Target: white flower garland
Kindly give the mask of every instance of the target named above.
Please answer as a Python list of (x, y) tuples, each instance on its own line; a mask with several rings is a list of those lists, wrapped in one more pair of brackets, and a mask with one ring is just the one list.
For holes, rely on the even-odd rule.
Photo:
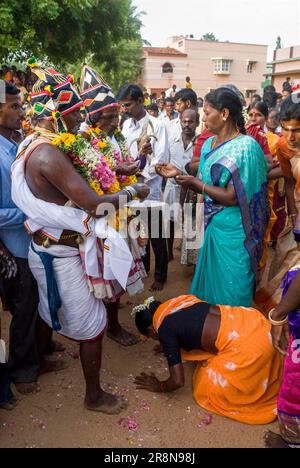
[(151, 298), (146, 299), (143, 304), (137, 306), (133, 308), (132, 313), (131, 311), (131, 315), (134, 319), (135, 318), (137, 314), (145, 310), (154, 302), (155, 302), (155, 298), (153, 297), (149, 297)]

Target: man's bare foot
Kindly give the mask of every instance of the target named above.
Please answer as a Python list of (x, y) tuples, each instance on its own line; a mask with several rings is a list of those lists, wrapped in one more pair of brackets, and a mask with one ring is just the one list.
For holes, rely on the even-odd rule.
[(91, 411), (97, 412), (101, 412), (110, 415), (116, 415), (120, 414), (123, 410), (127, 408), (128, 404), (124, 398), (112, 395), (105, 392), (102, 392), (101, 396), (99, 397), (97, 401), (89, 401), (86, 396), (85, 403), (85, 408)]
[(33, 393), (38, 393), (40, 390), (40, 388), (37, 382), (32, 382), (28, 383), (16, 383), (14, 384), (18, 393), (22, 394), (23, 395), (27, 395)]
[(149, 290), (150, 290), (150, 292), (162, 291), (164, 288), (164, 282), (155, 281), (152, 285)]
[(270, 431), (268, 431), (265, 435), (264, 439), (266, 448), (273, 449), (277, 448), (279, 449), (283, 449), (283, 448), (287, 449), (291, 448), (289, 446), (279, 434), (274, 433)]
[(133, 346), (139, 343), (139, 338), (136, 336), (127, 331), (120, 326), (121, 327), (113, 328), (108, 328), (107, 333), (107, 337), (111, 339), (121, 345), (125, 347), (128, 347)]
[(17, 406), (18, 402), (17, 398), (15, 396), (11, 396), (13, 397), (7, 402), (2, 404), (0, 404), (0, 409), (6, 410), (7, 411), (11, 411)]
[(63, 360), (60, 360), (52, 361), (44, 359), (40, 366), (38, 370), (38, 376), (49, 373), (62, 371), (68, 367), (67, 363)]

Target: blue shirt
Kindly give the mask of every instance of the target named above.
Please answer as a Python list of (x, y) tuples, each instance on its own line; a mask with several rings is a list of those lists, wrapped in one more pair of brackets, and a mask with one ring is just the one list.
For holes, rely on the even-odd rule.
[(11, 196), (11, 167), (17, 155), (18, 147), (16, 143), (7, 139), (0, 135), (0, 239), (10, 252), (17, 258), (28, 258), (28, 254), (30, 241), (30, 237), (24, 226), (24, 222), (26, 218), (24, 214), (13, 202)]

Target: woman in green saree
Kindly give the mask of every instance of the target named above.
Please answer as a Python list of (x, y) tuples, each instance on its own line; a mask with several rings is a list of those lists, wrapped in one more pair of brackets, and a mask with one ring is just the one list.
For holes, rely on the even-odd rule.
[[(199, 254), (198, 262), (190, 293), (212, 304), (249, 307), (252, 303), (255, 289), (255, 281), (262, 252), (264, 235), (270, 217), (267, 180), (267, 163), (261, 148), (253, 138), (245, 135), (245, 128), (240, 99), (234, 91), (224, 88), (220, 88), (206, 95), (204, 110), (204, 121), (208, 130), (216, 135), (206, 141), (203, 147), (197, 176), (176, 175), (177, 183), (182, 186), (204, 195), (205, 211), (205, 231), (204, 242)], [(164, 172), (172, 173), (170, 166)]]

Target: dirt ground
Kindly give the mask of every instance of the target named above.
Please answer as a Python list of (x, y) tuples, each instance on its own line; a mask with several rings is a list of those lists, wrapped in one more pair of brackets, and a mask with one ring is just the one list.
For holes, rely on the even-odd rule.
[[(161, 378), (167, 377), (167, 364), (163, 357), (156, 357), (153, 352), (155, 342), (147, 341), (131, 348), (123, 348), (105, 337), (101, 378), (104, 388), (127, 396), (129, 403), (127, 410), (119, 416), (108, 416), (87, 411), (83, 406), (84, 384), (78, 353), (78, 346), (62, 338), (57, 338), (68, 347), (62, 356), (68, 363), (68, 369), (56, 374), (45, 375), (40, 378), (41, 392), (30, 396), (22, 396), (17, 407), (11, 412), (0, 410), (0, 448), (150, 448), (263, 448), (263, 436), (266, 429), (276, 430), (278, 425), (250, 427), (215, 415), (210, 418), (207, 413), (195, 404), (192, 394), (192, 384), (193, 364), (186, 364), (186, 384), (185, 388), (172, 394), (153, 394), (143, 391), (137, 391), (133, 383), (134, 376), (142, 372), (154, 372)], [(180, 266), (177, 251), (175, 261), (170, 264), (169, 279), (164, 291), (156, 296), (159, 300), (165, 300), (187, 292), (193, 276), (193, 268)], [(130, 315), (132, 299), (125, 297), (122, 301), (123, 306), (120, 315), (122, 323), (132, 331), (136, 330)], [(2, 313), (3, 337), (7, 342), (9, 321), (9, 312)], [(136, 304), (152, 294), (148, 290), (151, 278), (146, 281), (145, 293), (138, 298), (133, 299)]]

